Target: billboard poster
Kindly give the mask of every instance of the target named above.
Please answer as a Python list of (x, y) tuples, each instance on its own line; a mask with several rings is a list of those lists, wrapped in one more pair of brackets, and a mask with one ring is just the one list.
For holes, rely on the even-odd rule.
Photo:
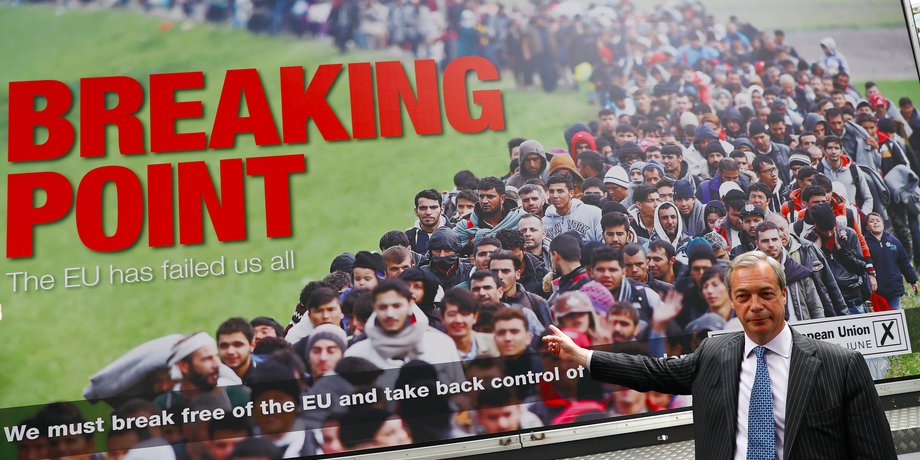
[(723, 276), (729, 259), (756, 248), (783, 262), (790, 285), (787, 319), (812, 335), (862, 348), (876, 381), (918, 376), (915, 260), (920, 262), (920, 113), (920, 86), (901, 4), (878, 0), (833, 2), (779, 0), (761, 5), (716, 0), (635, 2), (435, 0), (19, 0), (0, 3), (1, 123), (4, 257), (0, 294), (0, 458), (298, 458), (447, 443), (571, 424), (586, 424), (691, 407), (689, 396), (635, 391), (593, 381), (589, 369), (560, 362), (543, 348), (540, 338), (554, 324), (584, 347), (663, 357), (690, 353), (711, 332), (738, 329)]

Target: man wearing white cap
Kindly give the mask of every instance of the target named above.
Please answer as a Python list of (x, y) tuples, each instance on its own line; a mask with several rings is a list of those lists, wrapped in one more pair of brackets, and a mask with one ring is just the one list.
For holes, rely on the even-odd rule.
[[(171, 391), (157, 397), (154, 402), (163, 409), (168, 409), (173, 406), (202, 394), (210, 392), (221, 398), (232, 406), (245, 405), (249, 400), (249, 390), (240, 385), (218, 387), (221, 365), (215, 340), (208, 333), (200, 332), (186, 337), (175, 344), (167, 364), (172, 379), (180, 381)], [(237, 378), (225, 383), (241, 383)]]
[(612, 201), (619, 202), (628, 208), (632, 204), (630, 194), (631, 185), (627, 171), (621, 166), (613, 166), (607, 172), (603, 180), (609, 197)]

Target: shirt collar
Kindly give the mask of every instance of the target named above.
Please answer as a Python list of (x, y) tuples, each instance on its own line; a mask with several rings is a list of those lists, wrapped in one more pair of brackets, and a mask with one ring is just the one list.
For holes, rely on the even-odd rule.
[[(766, 344), (763, 347), (787, 359), (791, 358), (792, 340), (792, 336), (791, 331), (787, 323), (784, 322), (783, 328), (779, 334)], [(755, 347), (760, 346), (745, 333), (745, 338), (744, 357), (747, 358), (751, 353)]]

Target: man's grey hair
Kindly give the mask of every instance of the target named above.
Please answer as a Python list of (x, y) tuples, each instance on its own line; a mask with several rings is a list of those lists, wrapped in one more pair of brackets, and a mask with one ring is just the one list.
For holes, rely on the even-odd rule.
[(545, 193), (542, 187), (532, 184), (527, 184), (523, 186), (518, 190), (518, 196), (529, 194), (536, 192), (541, 199), (545, 199)]
[(725, 274), (725, 279), (724, 283), (728, 291), (730, 299), (733, 298), (731, 288), (733, 271), (738, 268), (751, 268), (756, 267), (764, 263), (768, 264), (773, 271), (776, 277), (777, 283), (781, 291), (785, 291), (786, 287), (786, 280), (784, 270), (781, 264), (771, 257), (760, 251), (754, 250), (742, 254), (734, 258), (731, 262)]

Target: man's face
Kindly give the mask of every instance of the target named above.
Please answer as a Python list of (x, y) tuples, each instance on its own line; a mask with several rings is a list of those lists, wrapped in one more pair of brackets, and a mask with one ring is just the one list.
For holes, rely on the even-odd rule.
[(495, 302), (499, 302), (503, 293), (503, 289), (496, 284), (495, 280), (491, 277), (486, 277), (481, 280), (471, 280), (471, 291), (477, 298), (479, 302), (484, 302), (488, 301)]
[(424, 198), (419, 198), (418, 203), (415, 209), (415, 212), (420, 221), (420, 223), (423, 228), (433, 228), (440, 223), (440, 218), (442, 213), (442, 209), (440, 201)]
[(772, 136), (777, 139), (785, 139), (786, 126), (784, 122), (775, 122), (770, 124), (770, 131)]
[(497, 246), (490, 244), (481, 244), (476, 248), (476, 252), (474, 256), (474, 264), (477, 269), (482, 270), (488, 269), (490, 259), (493, 252), (499, 249)]
[(537, 191), (520, 195), (523, 209), (530, 214), (539, 215), (542, 213), (545, 200)]
[(258, 326), (254, 326), (253, 329), (254, 333), (253, 340), (253, 348), (262, 338), (269, 337), (277, 337), (276, 330), (271, 326), (263, 325)]
[(313, 308), (308, 311), (308, 315), (311, 322), (314, 326), (318, 326), (322, 324), (340, 325), (343, 317), (344, 316), (339, 302), (336, 298), (326, 303)]
[(827, 121), (833, 134), (837, 135), (839, 137), (843, 135), (844, 129), (844, 120), (842, 116), (835, 116), (828, 119)]
[(664, 249), (652, 249), (648, 251), (647, 260), (648, 270), (655, 279), (664, 280), (673, 269), (673, 261), (668, 257)]
[(762, 152), (768, 152), (770, 149), (770, 138), (768, 134), (764, 133), (758, 133), (751, 138), (752, 142), (757, 149)]
[(743, 326), (746, 333), (758, 344), (765, 344), (779, 333), (783, 329), (786, 300), (784, 291), (780, 289), (777, 278), (772, 269), (765, 262), (753, 267), (739, 267), (732, 272), (730, 297), (734, 309)]
[(692, 110), (692, 105), (688, 96), (679, 96), (676, 100), (676, 106), (679, 112), (688, 112)]
[(335, 342), (329, 339), (318, 339), (309, 350), (308, 361), (314, 377), (325, 375), (334, 369), (343, 356), (343, 351)]
[(180, 365), (180, 368), (185, 367), (182, 371), (189, 381), (202, 390), (208, 391), (214, 388), (217, 384), (219, 367), (218, 350), (209, 346), (200, 348), (183, 361), (186, 365)]
[(884, 229), (884, 224), (882, 220), (879, 216), (875, 215), (870, 215), (867, 220), (867, 227), (871, 233), (876, 234), (881, 234)]
[[(633, 184), (639, 184), (644, 181), (643, 172), (639, 169), (630, 169), (629, 171), (630, 179)], [(637, 160), (630, 159), (628, 165), (633, 163)]]
[(576, 152), (576, 154), (581, 152), (590, 150), (591, 148), (589, 144), (587, 142), (583, 141), (578, 141), (580, 142), (576, 142), (575, 148)]
[(651, 168), (643, 171), (644, 182), (648, 185), (654, 186), (661, 180), (661, 176), (660, 171), (656, 168)]
[(624, 131), (616, 133), (616, 142), (618, 145), (622, 145), (627, 142), (637, 142), (637, 137), (635, 133), (630, 131)]
[(605, 192), (599, 187), (592, 187), (586, 188), (583, 192), (583, 197), (595, 196), (599, 199), (603, 199)]
[(623, 271), (618, 261), (597, 261), (593, 267), (592, 272), (592, 277), (594, 281), (597, 281), (603, 285), (609, 290), (618, 289), (622, 283)]
[(604, 242), (609, 246), (616, 249), (622, 249), (627, 244), (628, 234), (628, 230), (623, 226), (604, 227)]
[(646, 153), (646, 162), (654, 161), (660, 164), (662, 161), (661, 151), (655, 149), (649, 148)]
[(732, 207), (727, 207), (727, 216), (730, 224), (733, 228), (737, 230), (742, 228), (742, 222), (740, 216), (740, 210), (733, 209)]
[(353, 283), (355, 288), (366, 289), (372, 289), (377, 286), (379, 280), (378, 279), (373, 269), (361, 267), (355, 267), (353, 270)]
[(768, 209), (767, 202), (768, 198), (764, 193), (758, 190), (750, 192), (749, 199), (749, 203), (755, 205), (759, 206), (763, 209)]
[(799, 141), (800, 141), (800, 145), (803, 149), (807, 149), (817, 144), (817, 138), (814, 134), (804, 135), (800, 136)]
[(558, 209), (564, 209), (568, 207), (573, 195), (571, 191), (569, 191), (566, 185), (561, 183), (553, 183), (548, 188), (548, 199), (550, 203)]
[(674, 155), (672, 154), (662, 155), (661, 161), (663, 165), (668, 173), (677, 173), (681, 165), (680, 163), (682, 160), (682, 155), (680, 156)]
[(722, 179), (722, 183), (731, 182), (739, 182), (740, 174), (740, 170), (726, 171), (719, 171)]
[(545, 234), (542, 223), (539, 219), (528, 217), (519, 221), (518, 228), (523, 234), (525, 242), (525, 249), (531, 251), (542, 246)]
[(617, 117), (613, 114), (608, 114), (610, 115), (605, 115), (600, 118), (601, 127), (601, 131), (606, 132), (614, 132), (617, 126)]
[(760, 165), (760, 170), (757, 172), (759, 180), (772, 189), (776, 187), (778, 179), (778, 170), (777, 165), (765, 162)]
[(504, 259), (500, 260), (495, 260), (490, 262), (489, 269), (498, 275), (502, 283), (502, 287), (506, 292), (515, 287), (520, 275), (515, 269), (513, 261)]
[(900, 106), (900, 111), (902, 115), (906, 120), (910, 120), (912, 116), (913, 110), (913, 105), (909, 103)]
[(877, 123), (869, 121), (861, 124), (861, 125), (867, 132), (869, 137), (873, 139), (877, 139)]
[(497, 321), (495, 324), (493, 335), (501, 356), (519, 356), (525, 352), (532, 340), (532, 336), (524, 320), (514, 318), (510, 319)]
[(739, 169), (750, 170), (751, 168), (750, 162), (746, 154), (732, 157), (739, 165)]
[(763, 222), (763, 218), (757, 215), (749, 215), (742, 219), (742, 228), (754, 242), (755, 241), (756, 226)]
[(629, 196), (628, 189), (609, 183), (605, 184), (607, 190), (608, 196), (612, 201), (620, 202)]
[(815, 195), (811, 197), (806, 203), (806, 209), (810, 211), (813, 206), (817, 204), (821, 204), (829, 202), (826, 195), (818, 194), (820, 195)]
[(644, 251), (638, 251), (635, 255), (631, 256), (628, 254), (624, 253), (624, 268), (628, 277), (634, 280), (642, 282), (647, 282), (648, 278), (647, 265), (647, 258)]
[(691, 277), (692, 277), (697, 285), (700, 285), (700, 280), (705, 270), (713, 266), (712, 262), (708, 259), (699, 259), (692, 262), (690, 266)]
[(480, 190), (479, 203), (484, 215), (488, 217), (492, 217), (501, 212), (501, 207), (506, 195), (500, 194), (494, 189), (490, 189), (488, 190)]
[(607, 321), (612, 333), (612, 339), (614, 343), (618, 343), (630, 341), (636, 337), (638, 330), (638, 325), (630, 316), (613, 313), (610, 313)]
[(840, 161), (843, 154), (843, 150), (840, 144), (835, 142), (831, 142), (826, 145), (824, 149), (824, 153), (825, 157), (829, 163), (836, 163)]
[(679, 216), (678, 218), (677, 210), (672, 206), (663, 206), (658, 210), (658, 215), (661, 225), (668, 237), (672, 239), (676, 237), (678, 232)]
[(503, 433), (520, 429), (521, 405), (509, 405), (511, 406), (493, 407), (482, 408), (476, 411), (477, 422), (483, 429), (487, 433)]
[(661, 186), (663, 187), (658, 187), (659, 197), (662, 202), (669, 202), (673, 203), (674, 201), (673, 186)]
[(418, 280), (408, 280), (407, 284), (412, 295), (413, 299), (416, 304), (421, 303), (425, 296), (425, 285), (424, 281)]
[(218, 348), (221, 361), (230, 368), (236, 370), (250, 363), (250, 358), (253, 347), (252, 343), (247, 339), (244, 333), (240, 332), (236, 332), (228, 334), (221, 334), (218, 338)]
[(682, 216), (686, 216), (690, 215), (694, 205), (695, 201), (695, 197), (690, 197), (686, 198), (678, 198), (674, 199), (674, 203), (677, 207), (679, 212)]
[(377, 317), (377, 322), (384, 331), (391, 334), (395, 334), (403, 329), (411, 312), (411, 305), (410, 301), (397, 292), (392, 290), (377, 294), (375, 297), (374, 312)]
[(412, 267), (412, 259), (411, 255), (402, 261), (393, 263), (388, 261), (386, 262), (387, 278), (392, 279), (398, 278), (399, 275), (406, 270)]
[(781, 257), (783, 246), (781, 236), (779, 230), (766, 230), (758, 234), (757, 241), (757, 245), (758, 249), (773, 258), (779, 261)]
[(832, 94), (831, 98), (832, 102), (836, 108), (843, 108), (846, 104), (846, 100), (844, 95), (840, 93), (835, 93), (837, 94)]
[(462, 217), (470, 215), (473, 211), (475, 206), (475, 202), (468, 200), (464, 198), (458, 198), (456, 203), (457, 209), (457, 214)]
[(478, 318), (478, 314), (470, 312), (463, 312), (455, 305), (448, 303), (443, 308), (442, 320), (446, 329), (447, 334), (453, 339), (458, 340), (471, 336), (473, 331), (473, 326), (476, 322)]
[(649, 194), (646, 200), (639, 202), (638, 206), (640, 214), (644, 216), (653, 216), (655, 208), (657, 207), (660, 202), (660, 197), (657, 191), (654, 191)]

